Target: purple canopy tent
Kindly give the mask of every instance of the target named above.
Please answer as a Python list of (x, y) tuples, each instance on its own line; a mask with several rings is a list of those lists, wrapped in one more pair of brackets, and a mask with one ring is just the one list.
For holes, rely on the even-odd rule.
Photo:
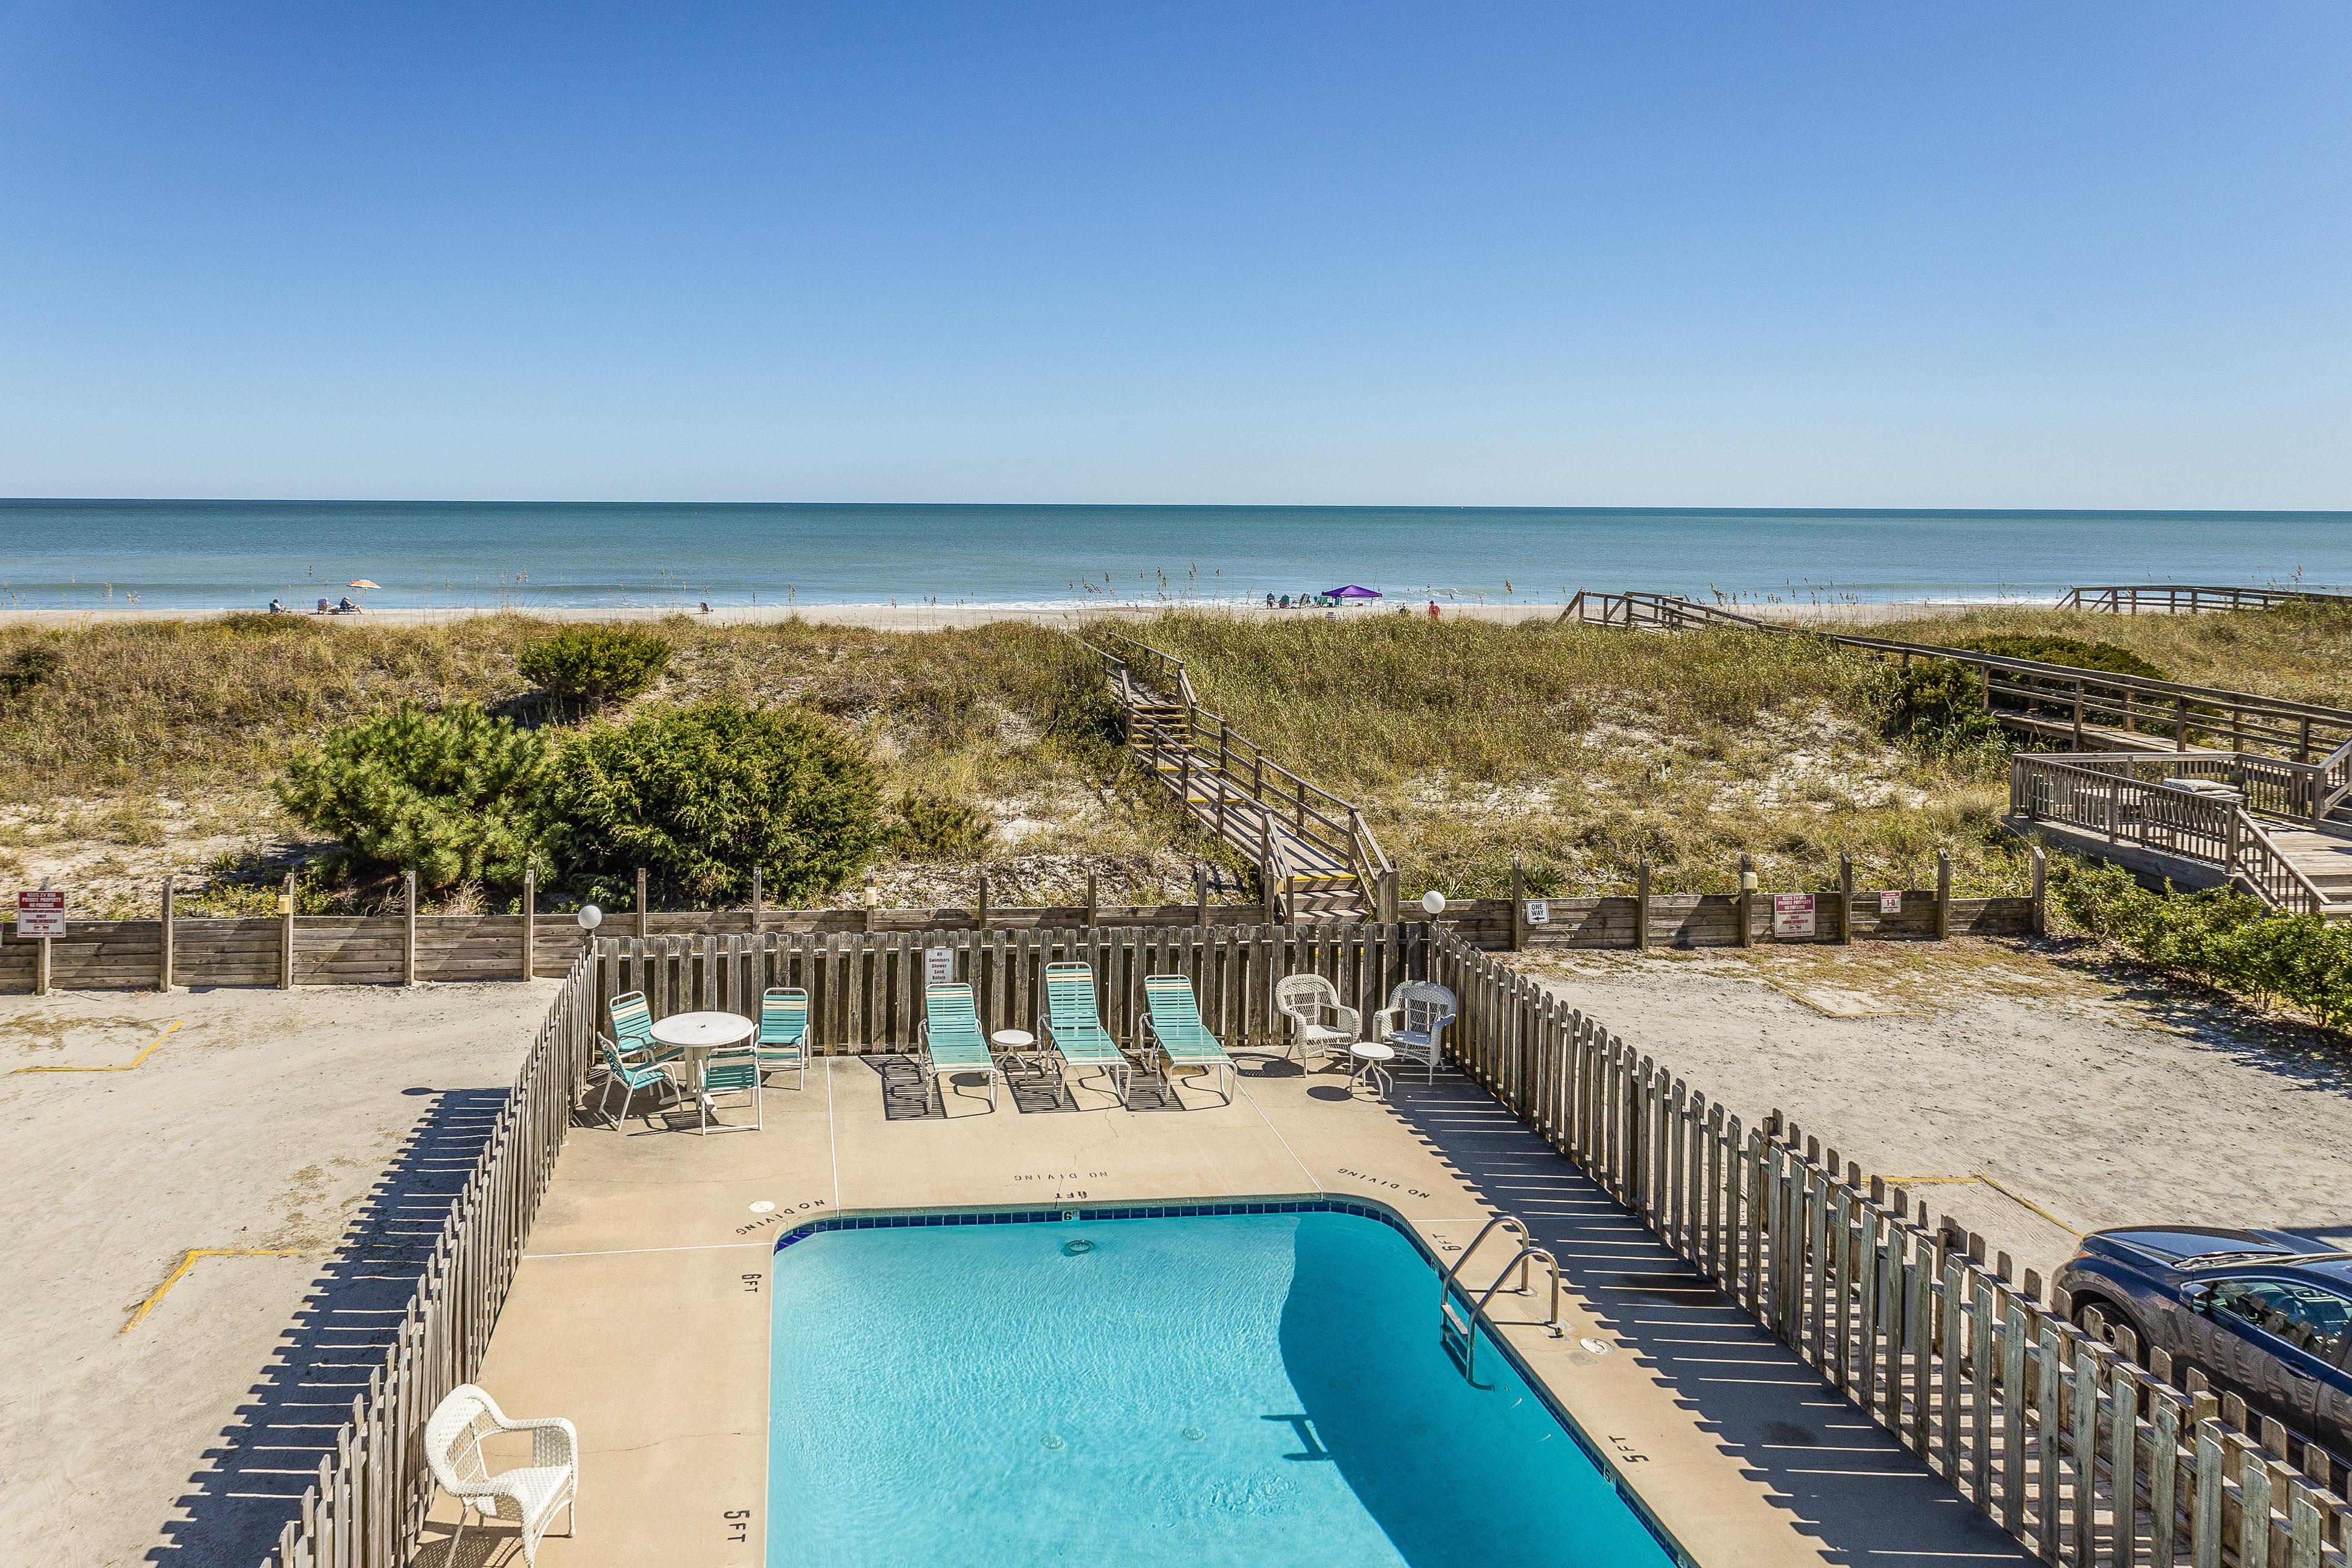
[(1380, 592), (1358, 585), (1350, 584), (1325, 592), (1325, 597), (1339, 600), (1372, 600), (1383, 597)]

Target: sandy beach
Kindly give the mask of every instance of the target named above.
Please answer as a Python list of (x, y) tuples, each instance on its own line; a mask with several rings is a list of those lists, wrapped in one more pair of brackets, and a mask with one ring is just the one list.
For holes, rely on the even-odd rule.
[[(1178, 611), (1268, 621), (1327, 615), (1352, 620), (1403, 613), (1425, 617), (1428, 601), (1399, 598), (1372, 606), (1332, 611), (1275, 608), (1221, 601), (1070, 601), (932, 605), (917, 602), (722, 605), (703, 612), (696, 604), (615, 606), (544, 606), (520, 604), (488, 608), (371, 608), (349, 616), (295, 612), (304, 618), (400, 625), (444, 624), (502, 614), (554, 623), (657, 621), (682, 615), (717, 625), (756, 625), (799, 621), (889, 631), (946, 630), (1012, 620), (1067, 626), (1092, 621), (1139, 620)], [(1903, 601), (1899, 602), (1746, 603), (1725, 606), (1759, 618), (1801, 623), (1868, 624), (1948, 613), (1976, 601)], [(132, 606), (82, 608), (0, 608), (0, 626), (76, 626), (149, 621), (202, 621), (255, 611)], [(1561, 603), (1438, 603), (1442, 617), (1503, 623), (1556, 620), (1565, 609)]]

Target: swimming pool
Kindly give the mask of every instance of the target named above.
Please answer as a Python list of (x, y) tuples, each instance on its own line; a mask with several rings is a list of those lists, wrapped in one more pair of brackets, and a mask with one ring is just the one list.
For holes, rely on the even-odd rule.
[(1664, 1568), (1676, 1561), (1493, 1341), (1481, 1347), (1475, 1389), (1439, 1344), (1433, 1265), (1397, 1228), (1354, 1205), (1247, 1205), (1263, 1212), (1153, 1211), (1155, 1217), (937, 1215), (839, 1221), (782, 1241), (774, 1271), (768, 1563), (851, 1568), (884, 1563), (1202, 1565), (1575, 1563), (1595, 1568)]

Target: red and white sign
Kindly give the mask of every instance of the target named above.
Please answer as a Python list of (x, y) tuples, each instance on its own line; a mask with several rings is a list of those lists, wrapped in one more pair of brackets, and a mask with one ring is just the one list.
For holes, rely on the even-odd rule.
[(1880, 912), (1882, 916), (1901, 914), (1904, 896), (1901, 891), (1883, 891), (1880, 895)]
[(1816, 935), (1815, 895), (1809, 893), (1773, 895), (1773, 934), (1776, 939), (1810, 939)]
[(17, 917), (16, 933), (19, 940), (64, 937), (67, 895), (63, 889), (20, 889), (16, 896)]

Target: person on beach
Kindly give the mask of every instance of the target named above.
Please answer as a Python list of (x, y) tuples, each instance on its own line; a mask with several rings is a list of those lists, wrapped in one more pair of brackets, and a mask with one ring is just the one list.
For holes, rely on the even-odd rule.
[(1265, 595), (1265, 607), (1272, 608), (1276, 607), (1276, 595), (1269, 593)]
[(360, 607), (347, 595), (342, 596), (335, 608), (335, 613), (341, 614), (356, 613)]
[(287, 613), (287, 608), (279, 599), (273, 597), (268, 605), (268, 613), (274, 615)]
[(1427, 611), (1428, 617), (1431, 622), (1434, 623), (1440, 620), (1440, 609), (1437, 602), (1433, 599), (1428, 603)]

